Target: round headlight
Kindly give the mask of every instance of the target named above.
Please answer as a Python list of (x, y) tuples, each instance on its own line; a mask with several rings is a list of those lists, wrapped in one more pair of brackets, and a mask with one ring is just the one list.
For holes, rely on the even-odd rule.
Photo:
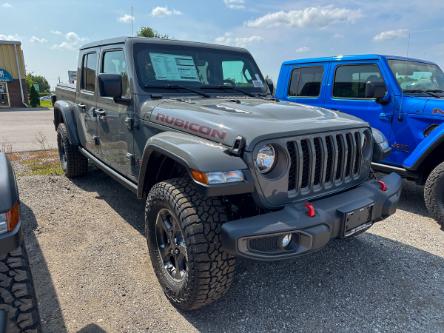
[(271, 145), (266, 144), (268, 145), (266, 145), (259, 149), (256, 158), (256, 166), (260, 172), (264, 174), (270, 172), (274, 166), (275, 164), (276, 156), (276, 152), (272, 145)]

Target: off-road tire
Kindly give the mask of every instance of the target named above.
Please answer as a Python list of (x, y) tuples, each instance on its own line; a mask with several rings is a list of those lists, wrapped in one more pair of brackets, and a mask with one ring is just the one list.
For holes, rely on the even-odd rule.
[[(220, 298), (229, 288), (233, 279), (235, 267), (235, 258), (222, 249), (220, 236), (221, 226), (227, 219), (224, 206), (220, 198), (204, 198), (191, 181), (185, 178), (177, 178), (158, 183), (153, 186), (147, 197), (145, 215), (145, 228), (149, 251), (153, 268), (162, 287), (167, 297), (173, 305), (182, 310), (194, 310), (209, 304)], [(187, 250), (187, 274), (181, 285), (171, 280), (163, 266), (163, 262), (157, 244), (155, 229), (157, 215), (160, 210), (165, 208), (170, 210), (176, 218), (183, 234)]]
[[(62, 168), (66, 177), (73, 178), (83, 176), (87, 174), (88, 168), (88, 159), (79, 152), (78, 147), (71, 144), (69, 140), (66, 127), (64, 123), (59, 123), (57, 130), (57, 139), (59, 154), (61, 162)], [(62, 161), (62, 154), (65, 154), (66, 160), (66, 165)]]
[(22, 246), (5, 255), (0, 255), (0, 311), (4, 312), (6, 320), (6, 332), (10, 333), (23, 332), (31, 333), (32, 332), (41, 332), (40, 319), (38, 311), (37, 302), (33, 285), (33, 281), (25, 248)]
[(425, 203), (428, 210), (431, 215), (435, 219), (441, 224), (441, 227), (444, 231), (444, 162), (436, 167), (430, 174), (427, 179), (424, 190)]

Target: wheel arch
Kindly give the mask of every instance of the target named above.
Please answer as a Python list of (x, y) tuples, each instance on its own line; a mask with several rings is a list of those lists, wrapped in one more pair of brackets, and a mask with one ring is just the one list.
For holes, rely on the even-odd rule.
[(71, 103), (63, 101), (57, 101), (54, 105), (54, 124), (56, 131), (60, 123), (64, 123), (67, 129), (68, 135), (69, 140), (71, 144), (76, 146), (80, 145), (80, 141), (78, 135), (76, 122), (74, 116), (74, 105)]
[[(152, 185), (162, 180), (168, 179), (167, 177), (188, 176), (194, 181), (191, 175), (191, 170), (198, 170), (203, 172), (220, 171), (245, 170), (247, 166), (243, 160), (239, 157), (226, 154), (223, 147), (210, 141), (192, 136), (188, 134), (168, 131), (160, 133), (150, 138), (145, 145), (142, 156), (141, 165), (138, 182), (138, 198), (144, 198), (149, 191)], [(250, 192), (251, 188), (250, 184), (243, 184), (242, 188), (238, 190), (234, 189), (235, 184), (224, 186), (234, 192), (239, 191)], [(199, 186), (203, 187), (203, 185), (196, 182)], [(205, 188), (209, 190), (209, 186)]]

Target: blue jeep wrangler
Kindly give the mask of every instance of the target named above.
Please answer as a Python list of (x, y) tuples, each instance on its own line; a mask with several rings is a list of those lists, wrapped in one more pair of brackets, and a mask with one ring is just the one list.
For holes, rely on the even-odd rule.
[(444, 74), (438, 65), (427, 61), (402, 57), (375, 55), (358, 55), (305, 59), (284, 62), (281, 68), (276, 91), (276, 97), (282, 100), (319, 106), (352, 114), (366, 121), (376, 130), (377, 134), (387, 138), (392, 151), (382, 162), (373, 164), (374, 169), (382, 171), (395, 171), (407, 178), (425, 186), (424, 194), (426, 205), (431, 215), (444, 227)]

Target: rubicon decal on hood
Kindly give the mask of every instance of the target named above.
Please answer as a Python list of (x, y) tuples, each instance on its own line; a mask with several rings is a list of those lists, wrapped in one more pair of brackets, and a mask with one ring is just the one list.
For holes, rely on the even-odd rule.
[(443, 110), (439, 108), (434, 108), (436, 109), (433, 109), (432, 113), (435, 114), (437, 114), (444, 115), (444, 110)]
[(158, 112), (155, 119), (156, 121), (173, 127), (182, 129), (186, 130), (208, 137), (216, 139), (224, 140), (228, 134), (226, 132), (218, 129), (207, 126), (194, 122), (187, 121), (183, 119), (166, 115)]

